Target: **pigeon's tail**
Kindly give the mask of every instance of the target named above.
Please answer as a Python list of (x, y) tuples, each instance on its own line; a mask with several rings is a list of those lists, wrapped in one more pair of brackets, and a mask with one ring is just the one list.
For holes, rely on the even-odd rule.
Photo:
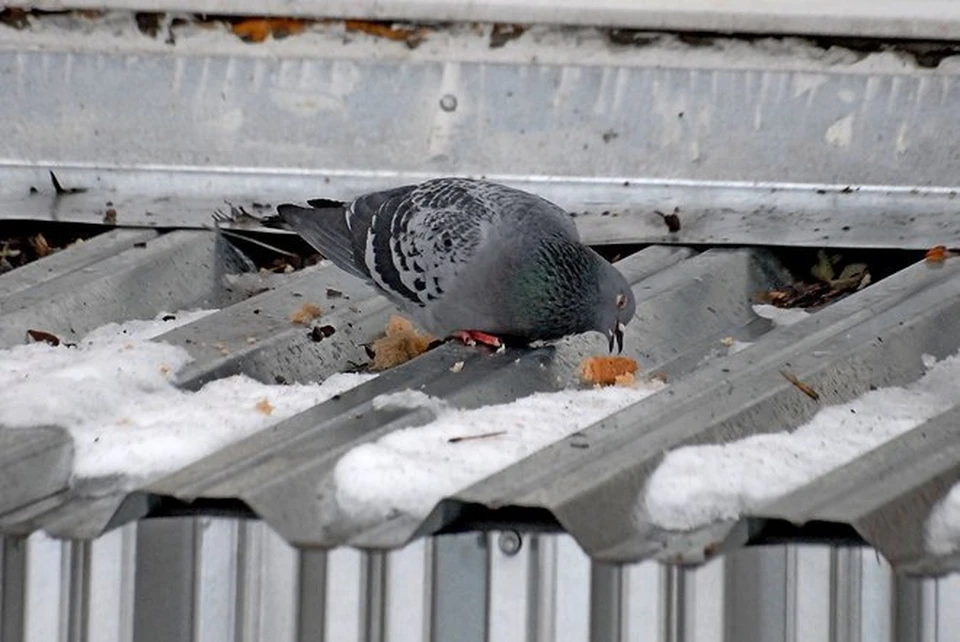
[(370, 275), (362, 261), (355, 255), (351, 232), (347, 225), (345, 204), (339, 202), (322, 199), (309, 201), (310, 207), (304, 207), (291, 204), (277, 205), (278, 219), (341, 269), (362, 279), (369, 280)]

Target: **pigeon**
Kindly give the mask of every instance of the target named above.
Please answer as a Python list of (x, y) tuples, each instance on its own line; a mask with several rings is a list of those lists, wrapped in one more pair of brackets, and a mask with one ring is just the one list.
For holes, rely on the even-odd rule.
[(276, 219), (301, 237), (342, 270), (368, 282), (426, 330), (439, 337), (453, 337), (471, 345), (478, 343), (499, 347), (502, 342), (521, 343), (556, 340), (569, 335), (598, 331), (608, 339), (610, 352), (622, 350), (624, 329), (635, 314), (635, 300), (628, 282), (616, 268), (581, 241), (571, 216), (558, 206), (536, 195), (487, 181), (462, 178), (438, 178), (415, 184), (366, 194), (348, 203), (325, 199), (310, 200), (307, 207), (291, 204), (278, 205)]

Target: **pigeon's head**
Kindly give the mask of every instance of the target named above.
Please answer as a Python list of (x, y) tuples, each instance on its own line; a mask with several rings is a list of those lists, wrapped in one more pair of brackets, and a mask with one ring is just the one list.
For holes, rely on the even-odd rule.
[(601, 258), (597, 257), (602, 262), (597, 266), (598, 276), (598, 288), (594, 306), (593, 330), (598, 331), (608, 337), (610, 353), (617, 345), (617, 353), (622, 352), (624, 331), (627, 325), (635, 314), (636, 304), (634, 296), (629, 284), (622, 274), (612, 265)]

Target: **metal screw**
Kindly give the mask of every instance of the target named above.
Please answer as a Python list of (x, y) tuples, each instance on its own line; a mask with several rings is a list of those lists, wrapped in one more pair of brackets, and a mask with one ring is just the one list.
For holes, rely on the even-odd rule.
[(441, 109), (447, 112), (452, 112), (456, 110), (458, 103), (457, 99), (454, 95), (450, 94), (445, 94), (440, 100), (440, 105)]
[(516, 555), (521, 550), (522, 544), (522, 539), (519, 533), (511, 530), (502, 532), (499, 536), (498, 541), (499, 548), (505, 555), (510, 556)]

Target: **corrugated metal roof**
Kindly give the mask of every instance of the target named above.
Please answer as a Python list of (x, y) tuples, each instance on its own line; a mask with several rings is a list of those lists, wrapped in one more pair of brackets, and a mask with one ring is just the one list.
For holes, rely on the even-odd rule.
[[(88, 42), (39, 31), (2, 46), (0, 70), (16, 90), (0, 94), (0, 112), (9, 114), (0, 220), (102, 221), (109, 200), (120, 225), (180, 229), (166, 233), (119, 229), (0, 277), (0, 347), (20, 343), (28, 326), (75, 338), (109, 320), (151, 317), (160, 310), (210, 304), (222, 310), (160, 337), (189, 351), (194, 361), (178, 378), (185, 389), (238, 372), (266, 382), (321, 378), (366, 358), (362, 346), (380, 334), (392, 308), (359, 282), (328, 266), (308, 267), (251, 296), (247, 285), (225, 278), (243, 263), (220, 234), (204, 227), (216, 207), (330, 194), (340, 196), (437, 173), (481, 173), (490, 168), (573, 209), (588, 241), (656, 243), (620, 261), (637, 294), (638, 312), (625, 351), (670, 376), (670, 387), (444, 500), (426, 519), (402, 515), (381, 523), (349, 523), (329, 503), (330, 470), (347, 449), (430, 418), (424, 410), (376, 410), (371, 401), (380, 394), (413, 386), (462, 408), (478, 407), (570, 385), (579, 360), (597, 347), (588, 337), (493, 355), (449, 344), (160, 480), (129, 490), (110, 477), (70, 484), (71, 442), (62, 430), (0, 431), (1, 531), (14, 534), (39, 529), (79, 539), (145, 516), (212, 512), (259, 516), (296, 546), (397, 547), (416, 535), (509, 525), (566, 529), (595, 560), (620, 562), (648, 557), (691, 563), (748, 542), (862, 537), (903, 570), (935, 573), (952, 563), (929, 556), (923, 548), (923, 517), (956, 477), (950, 412), (741, 519), (686, 533), (662, 532), (643, 515), (640, 499), (644, 483), (667, 449), (797, 427), (819, 408), (778, 373), (785, 367), (819, 391), (822, 404), (848, 400), (873, 387), (911, 382), (923, 372), (921, 353), (944, 357), (960, 349), (958, 264), (912, 265), (790, 327), (776, 327), (752, 312), (750, 294), (789, 282), (777, 254), (757, 244), (915, 248), (954, 242), (960, 232), (952, 204), (958, 165), (951, 96), (958, 86), (950, 68), (933, 73), (883, 60), (788, 59), (761, 49), (721, 51), (702, 67), (693, 49), (609, 52), (606, 42), (553, 34), (501, 56), (485, 50), (445, 60), (471, 37), (455, 33), (432, 48), (401, 55), (376, 43), (340, 44), (321, 34), (319, 58), (283, 43), (245, 55), (211, 36), (172, 52), (120, 37), (115, 55), (102, 55)], [(54, 94), (82, 90), (88, 114), (81, 124), (57, 112), (62, 132), (31, 120)], [(286, 318), (303, 299), (322, 302), (335, 333), (317, 342)], [(62, 182), (93, 188), (84, 194), (28, 194), (29, 186), (45, 185), (53, 157)], [(668, 233), (657, 210), (682, 205), (680, 232)], [(753, 343), (740, 353), (726, 355), (725, 336)], [(447, 112), (439, 99), (454, 95), (461, 107)], [(350, 301), (327, 299), (329, 286), (346, 293)], [(466, 364), (458, 377), (447, 374), (457, 360)], [(392, 100), (383, 100), (383, 85), (397, 89)], [(708, 249), (697, 244), (752, 247)]]
[[(728, 441), (759, 432), (791, 429), (821, 408), (778, 374), (786, 367), (820, 392), (822, 403), (838, 403), (878, 386), (906, 384), (922, 374), (921, 353), (944, 357), (960, 349), (954, 318), (960, 313), (960, 267), (950, 261), (937, 269), (924, 262), (907, 268), (788, 327), (775, 327), (752, 311), (749, 294), (785, 284), (789, 278), (772, 253), (757, 249), (695, 251), (654, 245), (619, 262), (638, 298), (637, 320), (624, 349), (652, 370), (667, 372), (671, 382), (665, 390), (533, 455), (444, 501), (426, 520), (402, 515), (383, 523), (354, 524), (340, 519), (330, 495), (332, 466), (345, 451), (394, 430), (430, 421), (426, 410), (376, 410), (371, 401), (385, 392), (414, 388), (463, 408), (513, 400), (533, 392), (559, 389), (574, 382), (577, 362), (597, 347), (586, 336), (540, 348), (491, 354), (449, 344), (169, 476), (128, 492), (110, 478), (68, 487), (70, 442), (60, 431), (4, 431), (3, 467), (18, 482), (5, 488), (0, 526), (8, 533), (41, 528), (63, 537), (91, 537), (132, 519), (155, 515), (219, 511), (259, 515), (287, 540), (300, 546), (398, 547), (418, 535), (507, 524), (567, 529), (595, 560), (628, 561), (653, 556), (672, 561), (696, 562), (731, 547), (767, 538), (862, 537), (901, 568), (929, 572), (940, 567), (924, 553), (922, 523), (930, 507), (960, 475), (950, 444), (952, 411), (738, 522), (716, 524), (699, 533), (667, 533), (645, 521), (637, 506), (645, 481), (666, 450), (685, 444)], [(266, 381), (295, 381), (327, 376), (365, 358), (360, 344), (373, 340), (383, 328), (391, 307), (358, 281), (327, 265), (292, 274), (287, 282), (160, 337), (191, 352), (196, 361), (179, 377), (181, 385), (192, 389), (209, 380), (241, 372)], [(217, 281), (196, 275), (219, 273), (215, 232), (172, 232), (129, 249), (117, 239), (134, 238), (119, 229), (107, 238), (73, 247), (52, 257), (61, 265), (80, 266), (3, 299), (6, 346), (26, 327), (40, 327), (69, 338), (106, 321), (177, 301), (186, 304), (219, 299)], [(323, 320), (338, 332), (318, 343), (286, 319), (301, 299), (322, 301), (334, 308)], [(728, 356), (720, 340), (730, 335), (753, 345)], [(326, 296), (331, 287), (348, 294), (340, 307)], [(19, 270), (0, 277), (7, 291), (14, 290)], [(132, 287), (147, 271), (153, 280), (150, 289)], [(40, 290), (52, 294), (21, 301), (14, 297)], [(34, 281), (44, 259), (23, 270)], [(457, 378), (447, 374), (456, 360), (466, 364)], [(106, 245), (115, 246), (116, 255), (102, 256)], [(43, 463), (25, 466), (25, 455)]]

